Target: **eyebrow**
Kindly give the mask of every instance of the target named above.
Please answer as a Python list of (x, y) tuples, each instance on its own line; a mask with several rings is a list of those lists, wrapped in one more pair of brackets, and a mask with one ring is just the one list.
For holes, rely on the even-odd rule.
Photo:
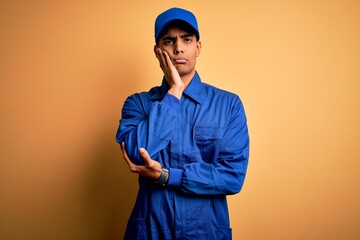
[(173, 41), (177, 38), (175, 37), (170, 36), (166, 36), (162, 38), (162, 41), (171, 40), (169, 41)]
[[(186, 33), (181, 35), (180, 36), (181, 39), (195, 36), (195, 34), (191, 33)], [(163, 40), (175, 40), (176, 38), (176, 36), (169, 36), (171, 35), (163, 37)]]
[(192, 33), (187, 33), (180, 36), (182, 38), (186, 38), (191, 37), (196, 35)]

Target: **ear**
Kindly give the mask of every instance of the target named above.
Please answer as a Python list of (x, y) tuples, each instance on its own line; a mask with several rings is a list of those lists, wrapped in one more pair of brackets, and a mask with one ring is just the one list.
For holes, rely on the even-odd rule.
[(155, 54), (156, 57), (157, 53), (156, 55), (156, 49), (160, 47), (158, 45), (154, 45), (154, 49), (153, 50)]
[(197, 51), (196, 56), (198, 57), (200, 55), (202, 44), (201, 46), (201, 41), (199, 41), (195, 44), (197, 44)]

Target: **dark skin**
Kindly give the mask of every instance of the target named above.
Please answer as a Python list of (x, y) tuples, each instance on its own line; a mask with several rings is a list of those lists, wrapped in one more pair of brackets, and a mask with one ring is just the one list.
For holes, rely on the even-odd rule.
[[(183, 92), (186, 88), (195, 74), (196, 58), (199, 56), (201, 48), (201, 42), (196, 40), (195, 34), (187, 32), (177, 27), (172, 27), (167, 30), (159, 40), (158, 44), (154, 46), (154, 53), (158, 60), (166, 80), (170, 87), (168, 93), (173, 95), (179, 99), (181, 99)], [(124, 159), (132, 172), (151, 179), (155, 180), (159, 179), (162, 171), (162, 167), (158, 161), (152, 159), (144, 147), (139, 149), (139, 153), (144, 162), (144, 165), (137, 165), (132, 162), (128, 156), (125, 147), (125, 143), (122, 141), (121, 148)], [(166, 182), (169, 181), (167, 177)]]
[(139, 151), (140, 155), (144, 161), (145, 165), (137, 165), (132, 162), (128, 156), (126, 151), (125, 148), (125, 144), (126, 143), (122, 142), (121, 147), (122, 152), (125, 160), (129, 167), (131, 172), (134, 173), (138, 174), (145, 177), (156, 180), (160, 177), (162, 170), (160, 163), (156, 161), (151, 159), (148, 153), (144, 148), (140, 148)]

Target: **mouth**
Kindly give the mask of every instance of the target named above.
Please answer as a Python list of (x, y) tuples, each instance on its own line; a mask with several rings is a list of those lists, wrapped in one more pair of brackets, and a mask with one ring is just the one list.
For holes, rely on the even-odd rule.
[(183, 58), (177, 58), (172, 60), (174, 61), (173, 62), (176, 64), (185, 64), (187, 61), (187, 59)]

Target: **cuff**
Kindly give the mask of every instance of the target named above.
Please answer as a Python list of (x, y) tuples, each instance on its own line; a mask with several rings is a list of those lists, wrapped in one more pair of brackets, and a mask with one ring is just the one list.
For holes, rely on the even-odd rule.
[(166, 183), (170, 186), (180, 186), (182, 181), (183, 170), (182, 169), (170, 168), (169, 169), (169, 174), (168, 183)]
[(169, 106), (170, 106), (170, 108), (175, 110), (176, 114), (180, 109), (180, 100), (176, 97), (175, 96), (168, 93), (164, 96), (164, 97), (161, 102)]

